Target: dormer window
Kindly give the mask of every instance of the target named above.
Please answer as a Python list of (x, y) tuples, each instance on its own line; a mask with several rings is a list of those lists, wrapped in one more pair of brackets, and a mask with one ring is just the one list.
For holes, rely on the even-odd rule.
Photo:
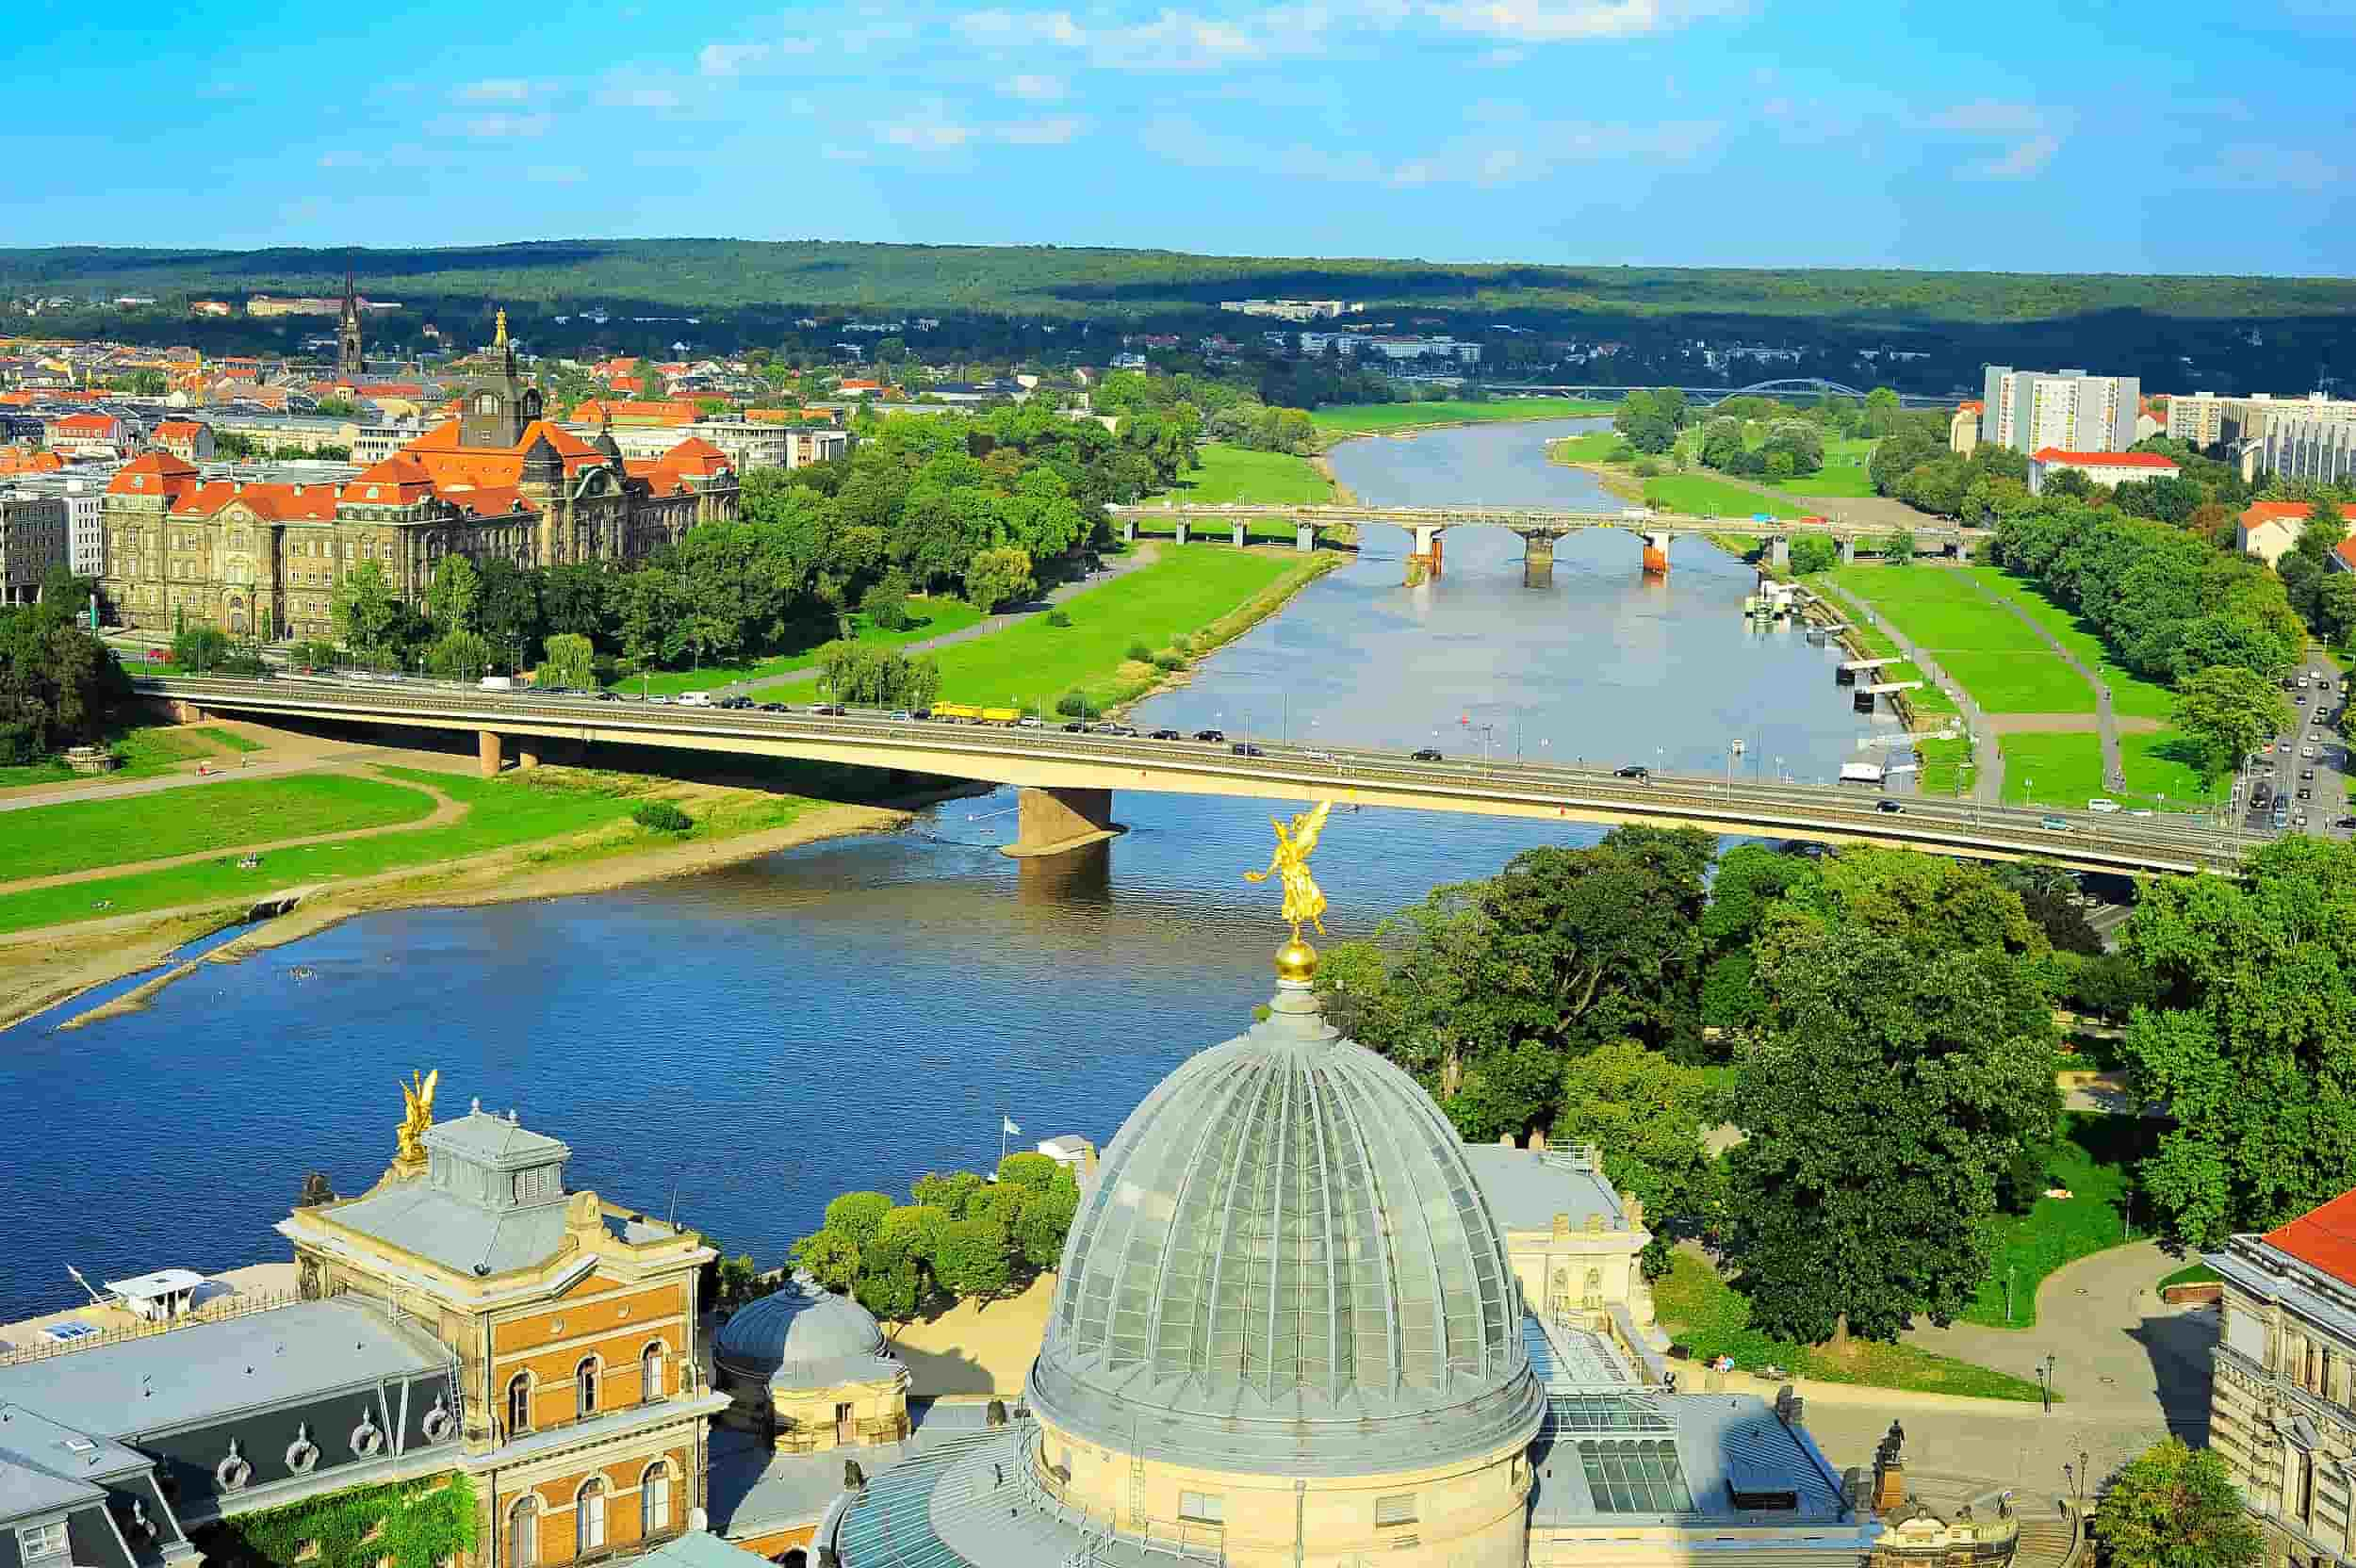
[(499, 410), (499, 399), (493, 394), (485, 393), (479, 396), (476, 400), (476, 412), (481, 415), (496, 415)]
[(42, 1524), (19, 1527), (17, 1534), (23, 1560), (28, 1564), (51, 1558), (63, 1558), (68, 1552), (67, 1527), (65, 1521), (59, 1520)]

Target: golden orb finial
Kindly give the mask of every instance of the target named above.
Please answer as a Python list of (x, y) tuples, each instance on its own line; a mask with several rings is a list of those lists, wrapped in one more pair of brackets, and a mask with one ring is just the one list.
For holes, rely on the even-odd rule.
[(1291, 925), (1291, 939), (1277, 951), (1275, 961), (1280, 980), (1307, 984), (1314, 976), (1317, 963), (1317, 950), (1301, 936), (1304, 922), (1323, 935), (1321, 916), (1328, 906), (1324, 894), (1308, 874), (1308, 859), (1317, 847), (1333, 803), (1329, 799), (1292, 818), (1290, 825), (1271, 818), (1278, 841), (1267, 869), (1244, 873), (1247, 879), (1257, 883), (1277, 876), (1284, 891), (1281, 916)]

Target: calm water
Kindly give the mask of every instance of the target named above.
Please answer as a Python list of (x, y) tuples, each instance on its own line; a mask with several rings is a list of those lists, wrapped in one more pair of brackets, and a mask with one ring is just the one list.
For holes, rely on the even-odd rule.
[[(1011, 792), (938, 807), (913, 831), (812, 846), (726, 872), (610, 894), (479, 909), (424, 909), (370, 916), (237, 966), (210, 966), (163, 992), (150, 1010), (62, 1035), (47, 1026), (88, 1002), (0, 1037), (0, 1096), (13, 1135), (0, 1186), (14, 1234), (0, 1261), (0, 1322), (72, 1302), (67, 1262), (97, 1280), (171, 1265), (213, 1269), (287, 1254), (271, 1229), (312, 1168), (352, 1194), (382, 1173), (409, 1070), (438, 1065), (445, 1114), (477, 1097), (575, 1145), (574, 1184), (686, 1220), (770, 1265), (840, 1189), (902, 1187), (923, 1170), (994, 1161), (1003, 1112), (1034, 1138), (1073, 1130), (1104, 1141), (1152, 1084), (1189, 1053), (1238, 1031), (1268, 990), (1276, 895), (1238, 874), (1267, 862), (1268, 810), (1258, 804), (1124, 792), (1115, 808), (1131, 832), (1076, 866), (1017, 865), (994, 850), (1013, 833)], [(1138, 713), (1139, 721), (1478, 751), (1482, 724), (1495, 749), (1717, 768), (1739, 735), (1749, 761), (1821, 776), (1847, 756), (1860, 727), (1828, 674), (1835, 656), (1791, 634), (1752, 635), (1738, 614), (1750, 572), (1698, 541), (1680, 541), (1666, 582), (1644, 580), (1634, 537), (1607, 531), (1564, 541), (1550, 590), (1522, 588), (1520, 540), (1500, 531), (1451, 532), (1440, 581), (1403, 588), (1404, 533), (1375, 530), (1358, 558)], [(1482, 875), (1531, 843), (1593, 841), (1598, 831), (1369, 809), (1333, 820), (1318, 867), (1335, 937), (1357, 935), (1439, 883)], [(1480, 428), (1337, 449), (1335, 468), (1366, 500), (1612, 503), (1581, 476), (1543, 462), (1542, 439), (1583, 424)]]

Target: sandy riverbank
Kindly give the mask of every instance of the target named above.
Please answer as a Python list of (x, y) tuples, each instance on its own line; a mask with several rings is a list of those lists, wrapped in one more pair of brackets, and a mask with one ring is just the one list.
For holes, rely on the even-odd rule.
[[(596, 838), (595, 834), (515, 847), (420, 869), (411, 868), (305, 892), (293, 908), (208, 953), (206, 961), (227, 963), (307, 937), (357, 915), (399, 907), (472, 906), (592, 893), (671, 877), (697, 874), (818, 841), (898, 828), (911, 819), (907, 809), (848, 805), (821, 805), (783, 826), (725, 839), (663, 845), (639, 851), (548, 865), (532, 863), (550, 850)], [(68, 927), (26, 934), (0, 945), (0, 1030), (94, 988), (161, 965), (178, 947), (243, 918), (244, 908), (232, 905)], [(165, 984), (195, 968), (188, 963), (68, 1022), (69, 1027), (144, 1005)]]

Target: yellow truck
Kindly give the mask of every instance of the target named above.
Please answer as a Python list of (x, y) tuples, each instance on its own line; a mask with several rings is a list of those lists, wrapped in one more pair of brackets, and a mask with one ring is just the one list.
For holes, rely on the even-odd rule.
[(935, 704), (930, 711), (937, 721), (959, 723), (1015, 725), (1021, 717), (1020, 710), (1008, 707), (989, 707), (946, 702)]

